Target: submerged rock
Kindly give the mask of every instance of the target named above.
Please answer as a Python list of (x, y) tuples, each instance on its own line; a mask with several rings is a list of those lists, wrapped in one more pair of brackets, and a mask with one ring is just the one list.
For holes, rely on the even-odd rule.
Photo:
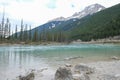
[(103, 75), (102, 75), (98, 78), (101, 80), (120, 80), (120, 76), (111, 75), (105, 74)]
[(76, 65), (74, 68), (74, 72), (81, 73), (89, 74), (94, 72), (94, 69), (90, 67), (85, 64), (81, 64), (83, 63)]
[(89, 76), (86, 74), (82, 74), (84, 73), (80, 74), (74, 74), (73, 77), (74, 80), (90, 80)]
[(111, 59), (116, 60), (120, 60), (118, 57), (114, 56), (112, 56)]
[(44, 68), (42, 69), (38, 70), (41, 72), (42, 72), (48, 69), (49, 68)]
[(59, 67), (56, 72), (55, 75), (55, 80), (73, 80), (72, 72), (70, 68), (66, 67)]
[(72, 67), (72, 65), (70, 64), (65, 64), (66, 67)]
[(75, 59), (82, 58), (84, 57), (78, 56), (74, 57), (71, 57), (63, 59), (66, 60), (70, 60)]
[(27, 74), (29, 75), (23, 76), (19, 76), (19, 80), (34, 80), (35, 76), (35, 75), (32, 71), (32, 73)]

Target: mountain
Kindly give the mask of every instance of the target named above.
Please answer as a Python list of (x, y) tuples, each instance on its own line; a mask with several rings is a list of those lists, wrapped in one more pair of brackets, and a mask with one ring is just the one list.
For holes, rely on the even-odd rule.
[[(71, 16), (72, 17), (73, 18), (66, 19), (62, 17), (58, 18), (57, 18), (46, 23), (31, 30), (33, 35), (34, 35), (36, 31), (37, 31), (39, 35), (39, 39), (41, 40), (50, 41), (61, 41), (59, 42), (68, 41), (72, 41), (80, 39), (80, 40), (85, 41), (89, 41), (94, 39), (95, 40), (104, 38), (111, 37), (118, 35), (120, 35), (120, 4), (118, 4), (109, 8), (103, 9), (96, 7), (94, 7), (99, 4), (93, 4), (95, 5), (86, 7), (83, 11), (88, 13), (89, 14), (83, 17), (80, 16), (75, 18), (73, 17), (72, 16), (77, 16), (75, 14)], [(94, 10), (97, 12), (95, 14), (93, 11)], [(82, 13), (81, 11), (79, 14)], [(101, 10), (101, 11), (98, 10), (102, 9)], [(91, 11), (91, 12), (89, 11), (90, 9)]]
[(66, 18), (69, 19), (75, 18), (82, 19), (80, 18), (84, 17), (88, 15), (91, 15), (95, 13), (105, 9), (105, 7), (101, 5), (96, 3), (97, 4), (93, 4), (87, 7), (83, 10), (81, 12), (77, 12), (70, 17)]
[(53, 19), (47, 22), (58, 21), (65, 21), (67, 19), (63, 17), (59, 17), (54, 19)]
[(67, 35), (67, 40), (71, 41), (79, 39), (83, 41), (87, 41), (101, 39), (105, 38), (112, 37), (120, 35), (120, 4), (118, 4), (116, 5), (98, 12), (91, 15), (88, 15), (80, 19), (76, 18), (61, 22), (63, 23), (58, 25), (55, 28), (51, 29), (52, 34), (54, 31), (54, 34), (58, 34), (62, 33), (63, 36), (63, 33), (66, 37)]
[[(71, 24), (67, 24), (66, 26), (60, 28), (60, 30), (64, 30), (62, 31), (69, 36), (69, 40), (72, 40), (70, 41), (80, 39), (83, 41), (89, 41), (93, 39), (95, 39), (93, 40), (105, 38), (112, 37), (118, 35), (120, 35), (120, 4), (118, 4), (116, 5), (111, 7), (103, 10), (99, 12), (92, 14), (94, 15), (89, 15), (82, 18), (76, 21)], [(69, 29), (65, 30), (65, 28), (70, 26), (72, 26), (70, 25), (75, 26)]]
[(84, 16), (89, 16), (94, 14), (95, 13), (105, 9), (106, 8), (99, 4), (95, 4), (91, 5), (87, 7), (83, 10), (80, 12), (76, 13), (69, 17), (68, 18), (60, 17), (54, 19), (49, 21), (46, 23), (35, 28), (31, 30), (32, 34), (34, 34), (37, 28), (38, 32), (38, 34), (44, 35), (45, 33), (43, 32), (47, 32), (46, 31), (50, 33), (52, 32), (52, 34), (56, 33), (57, 34), (56, 32), (65, 31), (67, 31), (75, 27), (74, 24), (82, 18), (86, 17)]
[[(85, 8), (83, 11), (76, 13), (69, 17), (68, 18), (60, 17), (53, 19), (44, 24), (37, 27), (38, 29), (39, 27), (39, 31), (42, 31), (44, 26), (45, 29), (52, 29), (63, 24), (64, 25), (66, 25), (66, 22), (68, 24), (69, 23), (77, 21), (77, 20), (82, 18), (83, 17), (88, 16), (86, 15), (91, 15), (95, 13), (104, 9), (106, 8), (99, 4), (94, 4), (92, 5), (91, 5)], [(33, 30), (35, 30), (34, 28)], [(83, 13), (84, 13), (84, 14), (83, 15)]]
[(105, 7), (101, 5), (96, 3), (97, 4), (93, 4), (87, 7), (83, 10), (79, 12), (74, 13), (72, 16), (66, 18), (62, 17), (59, 17), (49, 21), (49, 22), (52, 21), (66, 21), (72, 19), (77, 19), (75, 18), (80, 19), (83, 17), (88, 16), (86, 15), (91, 15), (95, 13), (105, 9)]

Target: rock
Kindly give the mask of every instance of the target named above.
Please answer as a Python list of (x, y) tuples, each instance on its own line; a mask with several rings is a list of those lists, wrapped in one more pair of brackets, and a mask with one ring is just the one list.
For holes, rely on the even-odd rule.
[(43, 72), (43, 71), (48, 69), (49, 68), (44, 68), (38, 71), (42, 72)]
[(89, 76), (86, 74), (81, 74), (80, 76), (80, 80), (90, 80)]
[(82, 58), (84, 57), (78, 56), (74, 57), (71, 57), (63, 59), (66, 60), (70, 60), (75, 59)]
[(120, 78), (120, 74), (117, 74), (114, 76)]
[(31, 72), (35, 72), (37, 70), (34, 69), (30, 69)]
[(116, 74), (115, 77), (119, 80), (120, 80), (120, 74)]
[(98, 79), (103, 80), (120, 80), (120, 77), (117, 77), (113, 75), (104, 74), (104, 75), (99, 76), (100, 78)]
[(83, 63), (76, 65), (74, 68), (74, 72), (81, 73), (89, 74), (94, 72), (94, 69), (90, 67), (85, 64), (81, 64)]
[(73, 77), (74, 80), (79, 80), (80, 78), (80, 74), (74, 74)]
[(73, 79), (76, 80), (90, 80), (89, 76), (86, 74), (75, 74), (74, 76), (73, 74)]
[(29, 73), (28, 75), (24, 76), (19, 76), (19, 80), (34, 80), (35, 74), (33, 73)]
[(67, 67), (59, 67), (56, 72), (55, 75), (55, 80), (73, 80), (72, 73), (71, 69)]
[(116, 60), (120, 60), (118, 57), (114, 56), (112, 56), (111, 59)]
[(70, 64), (65, 64), (66, 67), (72, 67), (72, 65)]

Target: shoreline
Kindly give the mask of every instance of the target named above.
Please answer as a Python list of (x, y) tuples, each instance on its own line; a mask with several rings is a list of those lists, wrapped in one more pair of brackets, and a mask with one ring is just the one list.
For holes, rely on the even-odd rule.
[(67, 42), (35, 42), (27, 43), (23, 42), (17, 43), (11, 43), (5, 42), (7, 43), (3, 42), (5, 43), (0, 43), (0, 46), (9, 45), (63, 45), (67, 44), (65, 45), (74, 44), (120, 44), (120, 40), (110, 40), (108, 41), (90, 41), (86, 42), (82, 41), (73, 41), (69, 43)]
[(69, 43), (61, 42), (33, 42), (29, 43), (22, 42), (18, 43), (0, 43), (0, 47), (2, 45), (62, 45), (67, 44)]
[(74, 44), (74, 43), (77, 44), (120, 44), (120, 40), (100, 40), (96, 41), (90, 41), (86, 42), (80, 41), (76, 41), (70, 42)]
[[(69, 65), (65, 68), (70, 68), (72, 71), (73, 72), (74, 67), (77, 65), (82, 64), (91, 68), (94, 68), (94, 73), (92, 73), (88, 74), (88, 75), (90, 79), (91, 80), (119, 80), (120, 78), (120, 66), (119, 68), (120, 64), (120, 60), (114, 60), (110, 61), (101, 61), (86, 63), (79, 63), (75, 65), (71, 64), (70, 63), (70, 67)], [(55, 74), (57, 70), (59, 67), (57, 69), (52, 71), (53, 70), (48, 69), (44, 70), (40, 72), (39, 72), (36, 70), (33, 71), (35, 75), (35, 79), (33, 80), (54, 80)], [(119, 77), (119, 79), (110, 79), (110, 77), (114, 78), (117, 77), (115, 78)], [(77, 75), (74, 73), (72, 73), (72, 75)], [(18, 80), (20, 79), (15, 79)], [(65, 66), (64, 64), (63, 66)]]

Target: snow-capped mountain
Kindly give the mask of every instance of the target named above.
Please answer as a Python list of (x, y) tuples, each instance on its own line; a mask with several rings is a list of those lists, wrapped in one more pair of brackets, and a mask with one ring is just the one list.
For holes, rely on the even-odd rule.
[(47, 22), (56, 21), (63, 21), (67, 19), (63, 17), (59, 17), (54, 19), (53, 19)]
[(84, 17), (88, 15), (91, 15), (95, 13), (105, 9), (105, 7), (101, 5), (96, 3), (97, 4), (93, 4), (87, 7), (83, 10), (81, 12), (77, 12), (75, 13), (71, 16), (67, 18), (61, 17), (59, 17), (49, 21), (49, 22), (54, 21), (64, 21), (76, 18), (78, 19), (82, 19), (80, 18)]
[(91, 5), (87, 7), (83, 10), (80, 12), (78, 12), (74, 14), (70, 17), (67, 19), (75, 18), (79, 18), (79, 19), (88, 15), (91, 15), (95, 13), (105, 9), (105, 7), (99, 4), (95, 4)]
[[(42, 28), (50, 29), (48, 30), (55, 28), (55, 27), (60, 25), (64, 25), (68, 23), (71, 23), (77, 21), (77, 20), (82, 18), (88, 15), (91, 15), (104, 9), (105, 9), (105, 7), (99, 4), (95, 4), (91, 5), (87, 7), (83, 10), (80, 12), (78, 12), (67, 18), (61, 17), (56, 18), (49, 21), (45, 24), (40, 26), (40, 29), (38, 30), (42, 31), (44, 29)], [(65, 30), (68, 29), (67, 26)], [(69, 27), (71, 26), (68, 27), (70, 28), (73, 26)]]

